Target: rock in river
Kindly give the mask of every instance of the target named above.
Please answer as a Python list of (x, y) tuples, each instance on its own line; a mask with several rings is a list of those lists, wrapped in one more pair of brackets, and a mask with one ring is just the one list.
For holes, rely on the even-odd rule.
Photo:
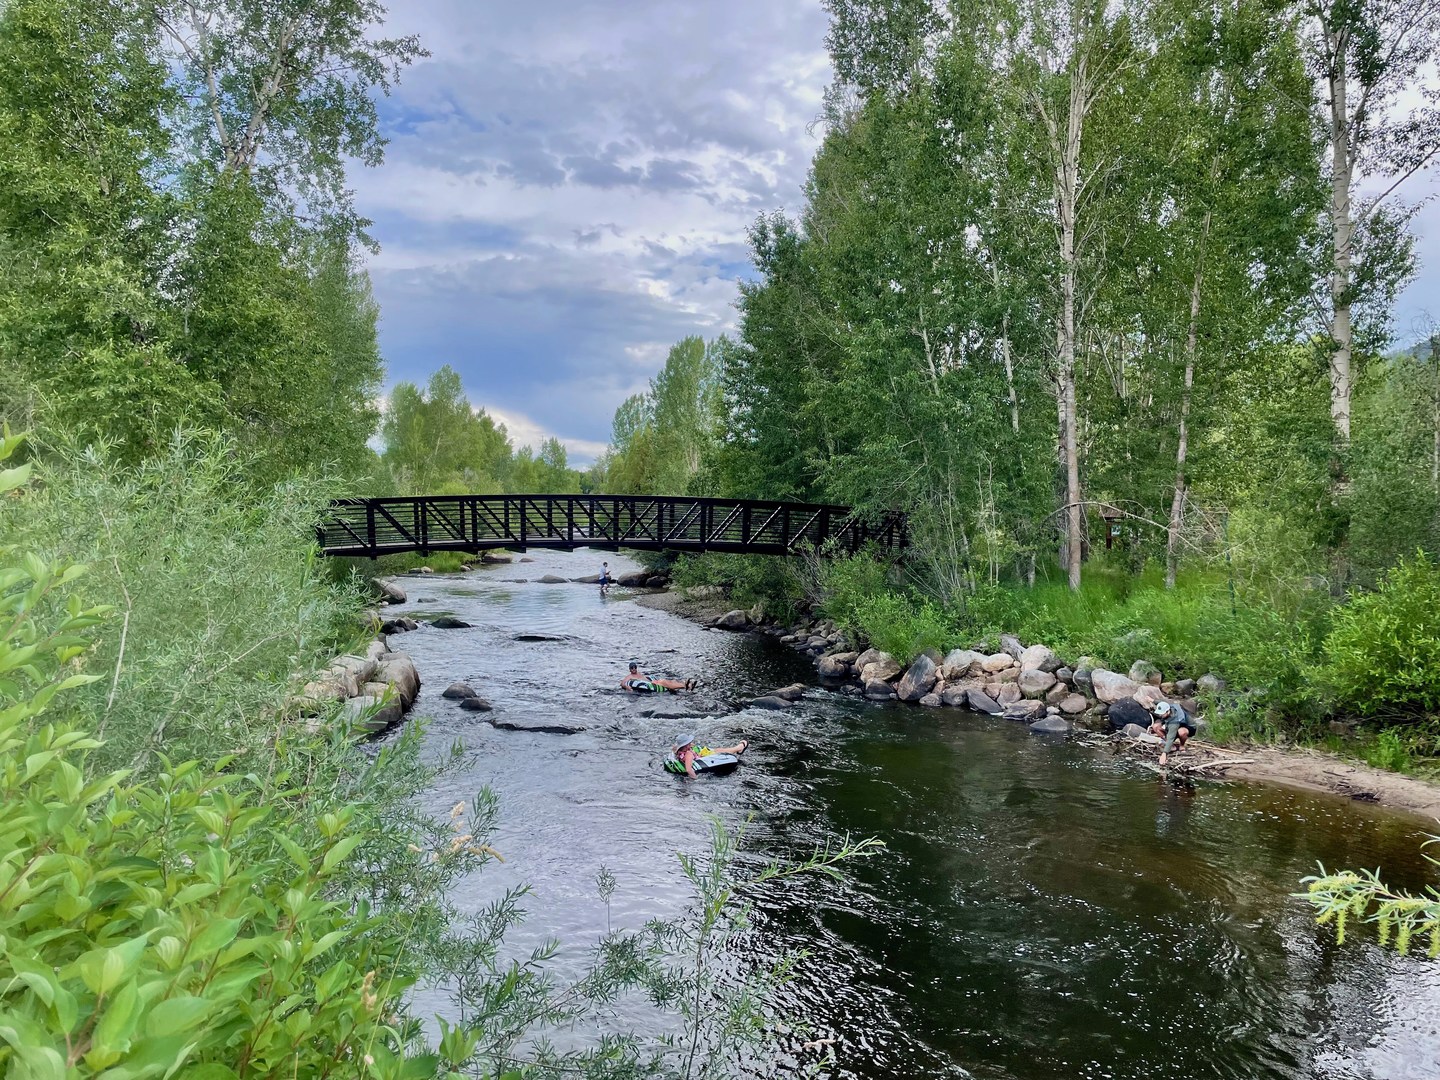
[(477, 695), (460, 700), (460, 708), (465, 711), (482, 712), (487, 712), (492, 710), (493, 706), (485, 699)]
[(476, 690), (464, 682), (453, 682), (442, 693), (442, 697), (451, 700), (462, 700), (479, 696)]
[(785, 710), (793, 707), (793, 702), (777, 695), (767, 695), (754, 699), (749, 703), (751, 707), (775, 710)]
[(443, 629), (452, 629), (471, 628), (472, 624), (460, 619), (449, 616), (441, 616), (431, 621), (431, 625), (436, 628)]
[(909, 701), (918, 701), (931, 691), (938, 679), (937, 666), (930, 657), (922, 654), (911, 665), (904, 674), (896, 688), (896, 693), (900, 700)]

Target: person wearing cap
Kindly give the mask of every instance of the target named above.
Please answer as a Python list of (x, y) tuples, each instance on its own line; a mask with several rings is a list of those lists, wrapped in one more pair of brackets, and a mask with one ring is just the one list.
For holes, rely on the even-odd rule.
[(1151, 734), (1163, 735), (1165, 739), (1158, 763), (1163, 766), (1168, 763), (1168, 756), (1172, 749), (1182, 749), (1195, 730), (1194, 722), (1182, 706), (1153, 695), (1143, 702), (1154, 719), (1150, 729)]
[(687, 690), (695, 688), (696, 683), (695, 679), (681, 680), (654, 678), (640, 671), (637, 662), (631, 661), (628, 666), (628, 673), (620, 682), (621, 688), (631, 693), (655, 692), (660, 689), (673, 690)]
[(683, 765), (685, 774), (690, 777), (695, 777), (694, 762), (696, 758), (711, 754), (721, 754), (740, 755), (748, 748), (748, 740), (744, 740), (733, 746), (712, 748), (703, 746), (696, 749), (694, 736), (686, 734), (676, 737), (672, 750), (673, 757)]

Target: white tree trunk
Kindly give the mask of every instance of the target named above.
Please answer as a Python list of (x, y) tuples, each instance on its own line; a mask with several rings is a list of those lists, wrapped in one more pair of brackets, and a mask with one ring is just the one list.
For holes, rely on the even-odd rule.
[(1192, 285), (1185, 351), (1185, 365), (1180, 410), (1175, 480), (1167, 532), (1166, 589), (1175, 588), (1178, 570), (1180, 533), (1187, 482), (1185, 468), (1188, 449), (1188, 417), (1191, 405), (1198, 338), (1198, 318), (1200, 310), (1204, 255), (1213, 214), (1208, 210), (1203, 219), (1201, 236)]
[(1326, 28), (1333, 61), (1328, 76), (1332, 148), (1331, 212), (1334, 251), (1329, 283), (1332, 305), (1331, 327), (1332, 349), (1329, 367), (1332, 418), (1339, 448), (1343, 451), (1350, 439), (1352, 380), (1351, 276), (1354, 227), (1351, 204), (1352, 164), (1350, 122), (1347, 113), (1347, 76), (1345, 46), (1337, 37), (1342, 31)]
[(1056, 191), (1059, 220), (1059, 252), (1061, 267), (1061, 306), (1057, 339), (1061, 404), (1062, 450), (1065, 472), (1066, 564), (1069, 584), (1073, 591), (1080, 587), (1081, 575), (1083, 509), (1078, 460), (1077, 396), (1075, 371), (1076, 355), (1075, 309), (1078, 267), (1075, 246), (1079, 189), (1078, 174), (1085, 105), (1090, 93), (1085, 56), (1077, 56), (1071, 77), (1066, 123), (1057, 159)]

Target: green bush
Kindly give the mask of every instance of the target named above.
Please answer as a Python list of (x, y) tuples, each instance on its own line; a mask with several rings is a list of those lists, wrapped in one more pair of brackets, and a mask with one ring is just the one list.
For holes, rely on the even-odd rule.
[(1324, 645), (1324, 663), (1321, 673), (1340, 707), (1364, 716), (1411, 720), (1440, 713), (1440, 584), (1440, 567), (1422, 553), (1386, 572), (1376, 592), (1357, 595), (1335, 613), (1334, 625)]
[[(97, 680), (74, 669), (90, 645), (84, 635), (106, 612), (62, 595), (83, 568), (5, 549), (0, 555), (0, 799), (0, 1044), (0, 1074), (19, 1079), (100, 1075), (112, 1078), (317, 1076), (336, 1068), (395, 1079), (434, 1075), (438, 1058), (407, 1059), (399, 1014), (401, 996), (419, 974), (401, 939), (382, 933), (367, 904), (327, 898), (333, 879), (367, 837), (353, 826), (354, 810), (341, 806), (302, 830), (259, 798), (260, 779), (189, 763), (164, 770), (151, 782), (129, 785), (124, 771), (91, 775), (88, 758), (100, 743), (70, 723), (46, 721), (53, 703)], [(25, 483), (30, 466), (0, 471), (0, 497)], [(0, 448), (1, 463), (16, 447), (8, 432)]]
[(361, 632), (355, 618), (362, 605), (358, 584), (334, 581), (313, 547), (313, 522), (330, 492), (324, 484), (300, 479), (259, 491), (247, 478), (249, 463), (223, 436), (183, 432), (158, 456), (134, 467), (120, 464), (103, 451), (55, 451), (45, 455), (45, 483), (17, 493), (6, 510), (6, 533), (45, 557), (90, 565), (87, 589), (94, 600), (115, 606), (117, 627), (98, 645), (91, 669), (105, 677), (70, 696), (65, 717), (102, 738), (101, 765), (151, 767), (158, 752), (176, 760), (238, 754), (249, 767), (268, 760), (276, 722), (296, 675), (311, 671), (353, 644)]

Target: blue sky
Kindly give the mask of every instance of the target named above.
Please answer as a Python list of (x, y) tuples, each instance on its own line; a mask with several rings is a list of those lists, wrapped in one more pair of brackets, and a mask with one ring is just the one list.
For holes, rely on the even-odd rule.
[[(658, 371), (671, 344), (690, 333), (710, 338), (733, 328), (738, 280), (751, 274), (745, 230), (762, 211), (800, 208), (803, 184), (821, 133), (816, 124), (830, 71), (824, 48), (826, 17), (817, 0), (728, 0), (724, 3), (588, 0), (477, 4), (466, 0), (398, 0), (392, 6), (386, 33), (417, 33), (433, 55), (410, 69), (380, 112), (389, 144), (384, 166), (351, 172), (358, 203), (382, 249), (368, 264), (382, 313), (381, 342), (391, 381), (423, 381), (444, 362), (459, 370), (472, 401), (506, 423), (520, 446), (554, 434), (566, 444), (573, 464), (587, 464), (604, 447), (615, 407)], [(1395, 312), (1398, 338), (1420, 337), (1426, 312), (1440, 319), (1440, 207), (1431, 202), (1416, 219), (1424, 268)]]

